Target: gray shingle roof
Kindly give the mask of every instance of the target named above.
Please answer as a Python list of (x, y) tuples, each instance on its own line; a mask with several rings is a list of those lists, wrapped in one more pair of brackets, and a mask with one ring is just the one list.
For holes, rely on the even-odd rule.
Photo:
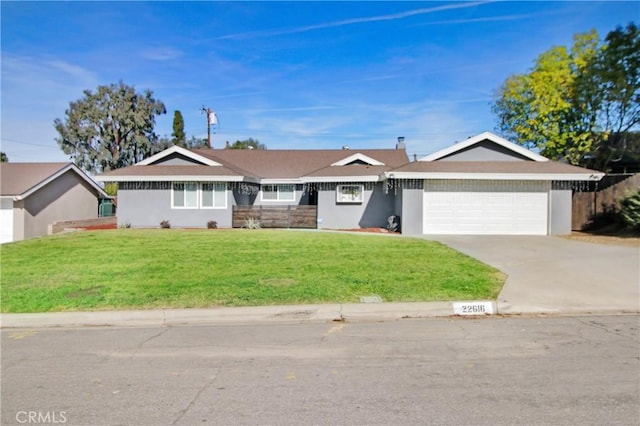
[(124, 176), (213, 176), (244, 176), (224, 166), (190, 165), (161, 165), (131, 166), (113, 170), (102, 174), (101, 176), (111, 176), (115, 177)]
[[(249, 175), (261, 178), (273, 179), (280, 178), (298, 178), (309, 175), (318, 176), (317, 171), (321, 169), (328, 170), (330, 165), (334, 163), (358, 153), (382, 162), (390, 168), (397, 167), (408, 162), (408, 158), (404, 150), (389, 149), (385, 150), (280, 150), (217, 150), (199, 149), (192, 151), (198, 154), (231, 167), (246, 171)], [(333, 173), (339, 173), (335, 170), (346, 166), (335, 166), (330, 168)]]
[[(378, 176), (384, 172), (409, 162), (405, 150), (388, 149), (368, 150), (240, 150), (224, 149), (220, 150), (204, 149), (193, 149), (189, 151), (220, 164), (223, 166), (192, 165), (168, 165), (158, 164), (130, 166), (101, 174), (100, 180), (108, 180), (108, 177), (121, 178), (125, 177), (170, 176), (218, 176), (241, 177), (264, 179), (298, 179), (307, 176)], [(350, 165), (342, 166), (332, 166), (330, 165), (358, 153), (362, 154), (385, 164), (385, 166)]]
[(393, 170), (396, 172), (448, 173), (483, 173), (520, 174), (524, 173), (529, 174), (560, 174), (595, 173), (600, 174), (600, 172), (554, 161), (416, 161)]
[(70, 163), (66, 162), (46, 163), (6, 163), (0, 163), (0, 195), (5, 196), (12, 196), (21, 195), (69, 165)]

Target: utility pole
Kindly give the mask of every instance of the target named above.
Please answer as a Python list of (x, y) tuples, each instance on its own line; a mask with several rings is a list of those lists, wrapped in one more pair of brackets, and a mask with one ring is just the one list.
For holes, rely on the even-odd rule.
[(208, 148), (212, 148), (211, 143), (211, 126), (217, 124), (217, 117), (214, 111), (207, 107), (206, 109), (204, 106), (201, 109), (202, 112), (205, 113), (207, 121), (207, 134), (208, 132), (207, 146)]

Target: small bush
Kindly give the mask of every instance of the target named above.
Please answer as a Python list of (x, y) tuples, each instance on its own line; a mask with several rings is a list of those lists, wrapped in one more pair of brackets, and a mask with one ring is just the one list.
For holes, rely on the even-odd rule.
[(207, 228), (210, 229), (217, 229), (217, 221), (215, 221), (211, 220), (207, 222)]
[(251, 229), (260, 229), (262, 226), (259, 220), (253, 217), (248, 217), (244, 222), (242, 226), (242, 228)]
[(169, 229), (171, 227), (170, 222), (171, 221), (165, 220), (164, 220), (160, 222), (160, 227), (164, 229)]
[(118, 225), (118, 228), (122, 229), (126, 229), (131, 228), (131, 224), (128, 222), (123, 222)]
[(118, 188), (118, 183), (116, 182), (109, 182), (105, 184), (104, 189), (107, 194), (111, 196), (117, 196)]
[(629, 228), (636, 230), (640, 230), (640, 190), (626, 196), (621, 202), (621, 206), (620, 215), (624, 224)]

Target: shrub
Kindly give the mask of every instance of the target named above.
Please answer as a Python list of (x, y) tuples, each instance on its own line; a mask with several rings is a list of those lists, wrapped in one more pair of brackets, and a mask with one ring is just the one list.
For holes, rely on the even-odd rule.
[(170, 222), (171, 221), (165, 220), (164, 220), (160, 222), (160, 227), (164, 229), (169, 229), (171, 227)]
[(259, 229), (262, 227), (260, 221), (257, 219), (253, 217), (248, 217), (244, 222), (242, 226), (242, 228), (251, 229)]
[(104, 189), (104, 190), (108, 195), (113, 196), (117, 196), (118, 188), (118, 183), (116, 182), (109, 182), (105, 184)]
[(636, 230), (640, 230), (640, 190), (626, 196), (621, 202), (621, 206), (620, 215), (625, 225), (630, 228)]
[(217, 229), (217, 221), (211, 220), (207, 222), (207, 228), (210, 229)]

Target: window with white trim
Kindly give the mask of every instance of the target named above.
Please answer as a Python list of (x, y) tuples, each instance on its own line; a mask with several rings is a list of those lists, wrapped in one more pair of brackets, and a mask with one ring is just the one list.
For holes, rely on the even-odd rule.
[(363, 203), (363, 198), (364, 190), (363, 185), (359, 184), (345, 184), (341, 185), (337, 185), (336, 190), (336, 203)]
[(295, 201), (295, 185), (291, 184), (282, 184), (278, 185), (262, 185), (262, 193), (261, 197), (262, 201)]
[(174, 182), (172, 186), (172, 208), (198, 208), (198, 184), (194, 182)]
[(219, 182), (201, 183), (201, 208), (208, 209), (223, 209), (227, 207), (226, 184)]

